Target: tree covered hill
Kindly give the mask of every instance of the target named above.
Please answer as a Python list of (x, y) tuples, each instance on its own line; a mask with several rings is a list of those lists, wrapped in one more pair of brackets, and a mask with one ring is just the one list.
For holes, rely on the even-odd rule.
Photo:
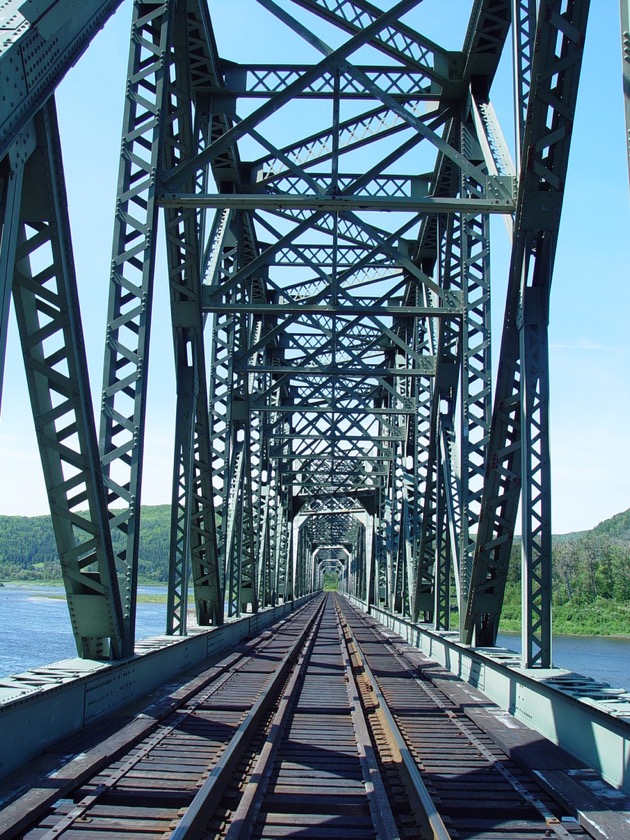
[[(0, 581), (39, 580), (61, 580), (61, 573), (50, 516), (29, 517), (0, 515)], [(170, 531), (170, 507), (166, 505), (143, 506), (141, 513), (139, 564), (139, 575), (142, 580), (164, 583), (168, 578), (168, 562)], [(122, 544), (121, 535), (114, 534), (114, 544)]]
[[(630, 635), (630, 509), (600, 523), (589, 531), (553, 536), (553, 575), (553, 623), (555, 632), (592, 635), (603, 634), (619, 634)], [(520, 541), (514, 541), (501, 623), (502, 629), (517, 630), (520, 626), (521, 595), (520, 590), (521, 565)]]
[[(605, 632), (630, 633), (630, 509), (604, 521), (591, 530), (556, 536), (553, 545), (553, 579), (554, 625), (557, 631), (576, 632), (584, 625), (585, 632)], [(61, 577), (50, 517), (0, 516), (0, 581), (39, 580), (55, 580)], [(168, 562), (170, 518), (168, 505), (142, 507), (139, 564), (139, 578), (148, 582), (165, 582), (168, 577)], [(511, 561), (502, 625), (506, 629), (518, 626), (520, 619), (520, 542), (515, 540)]]
[(625, 541), (630, 541), (630, 509), (613, 516), (598, 524), (592, 531), (597, 534), (608, 537), (615, 538)]

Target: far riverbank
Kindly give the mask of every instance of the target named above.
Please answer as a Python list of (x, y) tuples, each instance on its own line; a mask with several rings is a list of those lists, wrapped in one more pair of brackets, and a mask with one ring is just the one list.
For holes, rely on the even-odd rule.
[[(630, 639), (630, 603), (623, 603), (603, 598), (598, 598), (592, 603), (581, 604), (572, 602), (554, 606), (553, 611), (553, 626), (555, 636), (568, 636), (625, 638)], [(28, 589), (41, 589), (44, 597), (65, 599), (65, 595), (59, 579), (42, 580), (38, 579), (12, 581), (7, 580), (0, 582), (0, 586)], [(520, 602), (508, 591), (502, 614), (499, 633), (519, 634), (521, 625)], [(145, 579), (139, 581), (138, 603), (167, 604), (167, 587), (165, 582)], [(456, 625), (456, 619), (452, 616), (452, 626)], [(191, 588), (189, 600), (193, 597)], [(56, 594), (51, 589), (59, 589)]]

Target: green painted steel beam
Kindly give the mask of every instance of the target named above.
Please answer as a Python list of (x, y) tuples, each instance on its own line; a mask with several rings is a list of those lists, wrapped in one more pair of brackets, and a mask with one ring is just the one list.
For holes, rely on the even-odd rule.
[(128, 640), (107, 513), (105, 492), (96, 437), (73, 258), (61, 150), (54, 100), (50, 98), (33, 122), (31, 129), (35, 146), (24, 166), (21, 201), (15, 218), (20, 228), (15, 252), (12, 288), (36, 433), (73, 633), (79, 655), (95, 659), (119, 658), (127, 648)]
[(431, 197), (419, 198), (394, 196), (320, 195), (260, 194), (256, 193), (235, 195), (211, 194), (160, 193), (157, 200), (160, 206), (171, 208), (223, 208), (237, 210), (308, 210), (329, 212), (385, 210), (391, 212), (424, 213), (476, 213), (509, 214), (514, 212), (515, 206), (512, 200), (501, 197), (471, 199)]
[(0, 97), (0, 160), (4, 157), (21, 132), (29, 123), (108, 19), (123, 0), (82, 0), (81, 4), (73, 0), (6, 0), (2, 5), (2, 40), (0, 44), (0, 77), (5, 91), (12, 94)]
[(203, 312), (224, 313), (248, 313), (274, 316), (280, 318), (286, 315), (343, 316), (358, 316), (363, 315), (397, 317), (453, 317), (464, 315), (460, 306), (411, 307), (401, 306), (397, 300), (391, 301), (385, 306), (368, 302), (362, 305), (344, 304), (339, 305), (299, 303), (292, 304), (232, 303), (214, 302), (216, 291), (205, 287), (204, 292)]
[(630, 0), (621, 0), (621, 28), (622, 50), (623, 85), (626, 125), (626, 140), (629, 170), (630, 176)]
[[(464, 642), (495, 643), (522, 485), (528, 486), (523, 499), (524, 584), (528, 587), (523, 622), (526, 628), (525, 662), (532, 667), (551, 663), (551, 642), (549, 613), (551, 606), (549, 587), (545, 584), (531, 588), (531, 574), (545, 581), (550, 560), (549, 465), (545, 444), (541, 452), (538, 435), (530, 420), (546, 435), (546, 403), (547, 359), (540, 341), (546, 341), (546, 315), (551, 284), (589, 6), (588, 0), (571, 0), (567, 4), (546, 0), (540, 6), (523, 150), (523, 172), (520, 182), (502, 342), (479, 527), (466, 608)], [(523, 300), (531, 294), (538, 294), (538, 305), (528, 302), (525, 313)], [(539, 338), (532, 342), (521, 334), (536, 328)], [(537, 417), (532, 420), (526, 411), (536, 404)]]
[[(282, 91), (286, 85), (296, 80), (308, 69), (308, 65), (288, 64), (241, 64), (231, 61), (222, 61), (222, 69), (225, 80), (225, 91), (221, 91), (222, 95), (227, 97), (231, 94), (239, 98), (264, 98)], [(383, 65), (360, 65), (360, 70), (393, 96), (402, 101), (435, 101), (436, 97), (431, 78), (425, 70), (394, 67)], [(336, 74), (330, 73), (321, 77), (312, 85), (296, 95), (295, 99), (329, 98), (335, 94)], [(360, 99), (371, 98), (371, 94), (356, 85), (351, 76), (341, 75), (338, 94), (341, 99)]]

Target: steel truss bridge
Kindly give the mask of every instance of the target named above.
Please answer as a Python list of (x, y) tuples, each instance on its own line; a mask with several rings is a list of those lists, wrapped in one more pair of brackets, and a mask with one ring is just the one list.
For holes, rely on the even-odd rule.
[[(55, 88), (122, 0), (4, 0), (0, 5), (0, 162), (2, 354), (12, 294), (65, 589), (79, 656), (117, 660), (133, 654), (153, 284), (169, 282), (176, 377), (176, 422), (172, 486), (168, 634), (185, 634), (189, 588), (201, 627), (300, 597), (320, 587), (325, 572), (337, 574), (341, 590), (370, 605), (445, 630), (457, 611), (462, 642), (490, 646), (496, 639), (514, 533), (522, 531), (524, 665), (547, 667), (551, 662), (551, 546), (547, 337), (548, 307), (589, 6), (588, 0), (473, 0), (461, 49), (448, 51), (423, 34), (423, 3), (413, 0), (375, 4), (366, 0), (252, 0), (278, 34), (265, 65), (224, 59), (213, 28), (212, 5), (200, 0), (134, 1), (113, 242), (102, 394), (97, 426), (90, 395), (54, 98)], [(496, 377), (491, 371), (490, 215), (502, 214), (512, 242)], [(517, 138), (513, 160), (490, 96), (501, 57), (512, 51)], [(630, 121), (629, 6), (622, 0), (626, 105)], [(158, 264), (158, 215), (164, 218), (166, 269)]]

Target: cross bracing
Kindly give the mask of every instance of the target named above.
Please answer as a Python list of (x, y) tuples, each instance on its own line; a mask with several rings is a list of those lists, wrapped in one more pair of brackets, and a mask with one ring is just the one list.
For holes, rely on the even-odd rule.
[[(18, 1), (5, 4), (13, 29), (0, 54), (3, 70), (40, 38), (57, 38), (58, 48), (43, 71), (26, 64), (17, 97), (2, 106), (2, 195), (3, 345), (9, 289), (15, 300), (46, 481), (78, 648), (83, 655), (119, 657), (133, 652), (152, 301), (156, 282), (168, 283), (176, 375), (176, 421), (172, 482), (168, 633), (186, 633), (189, 588), (202, 626), (312, 591), (327, 563), (350, 595), (446, 630), (456, 609), (462, 641), (487, 645), (495, 642), (513, 536), (523, 528), (525, 662), (532, 667), (551, 663), (547, 314), (588, 10), (588, 0), (473, 0), (460, 47), (443, 46), (425, 34), (425, 4), (416, 0), (375, 4), (361, 0), (250, 0), (283, 37), (267, 44), (264, 59), (225, 53), (207, 0), (134, 1), (116, 212), (98, 445), (88, 393), (52, 94), (59, 79), (118, 4), (93, 1), (75, 15), (70, 0), (40, 4), (31, 19)], [(501, 341), (491, 345), (491, 218), (503, 216), (512, 247)], [(516, 142), (506, 139), (491, 101), (500, 62), (512, 50)], [(164, 220), (166, 266), (159, 268), (158, 219)]]

